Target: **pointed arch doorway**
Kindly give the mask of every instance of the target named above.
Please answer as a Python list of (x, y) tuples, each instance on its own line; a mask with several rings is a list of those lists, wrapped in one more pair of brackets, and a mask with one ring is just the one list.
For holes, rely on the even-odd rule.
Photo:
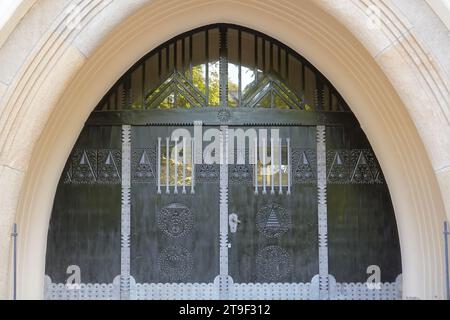
[[(389, 193), (380, 168), (365, 136), (345, 102), (331, 84), (306, 60), (279, 42), (255, 31), (232, 25), (219, 24), (197, 29), (172, 39), (144, 57), (123, 76), (104, 98), (90, 117), (67, 163), (57, 191), (49, 231), (46, 265), (46, 298), (199, 299), (392, 299), (399, 298), (400, 254), (396, 224)], [(81, 282), (78, 286), (66, 286), (68, 266), (78, 266)], [(173, 132), (181, 129), (193, 137), (201, 129), (201, 148), (197, 139), (173, 141)], [(243, 147), (239, 148), (233, 143), (236, 131), (245, 133)], [(226, 162), (220, 160), (220, 150), (233, 151), (233, 158)], [(371, 273), (379, 276), (375, 286), (365, 283)], [(203, 161), (209, 150), (212, 158), (217, 157), (219, 161), (210, 163)], [(205, 157), (197, 162), (198, 153)]]

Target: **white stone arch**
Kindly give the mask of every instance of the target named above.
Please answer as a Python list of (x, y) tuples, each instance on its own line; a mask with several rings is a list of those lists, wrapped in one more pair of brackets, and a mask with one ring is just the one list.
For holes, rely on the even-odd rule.
[[(202, 25), (219, 22), (235, 23), (266, 33), (294, 49), (315, 65), (334, 85), (343, 96), (360, 122), (379, 160), (389, 186), (398, 224), (403, 266), (403, 297), (443, 298), (442, 222), (445, 218), (445, 200), (450, 199), (450, 143), (448, 78), (445, 67), (429, 58), (439, 56), (439, 51), (428, 48), (418, 39), (411, 23), (401, 15), (391, 1), (359, 0), (346, 1), (318, 0), (251, 1), (227, 0), (217, 1), (195, 0), (184, 1), (176, 0), (163, 1), (63, 0), (56, 6), (54, 1), (37, 1), (11, 34), (0, 52), (2, 71), (0, 75), (0, 200), (2, 204), (0, 224), (0, 295), (9, 297), (11, 290), (11, 267), (2, 261), (10, 261), (10, 227), (15, 219), (19, 224), (19, 298), (43, 298), (43, 289), (47, 230), (56, 187), (65, 162), (87, 117), (112, 84), (138, 59), (156, 46), (178, 34)], [(376, 32), (367, 28), (367, 7), (371, 4), (379, 8), (380, 29)], [(80, 5), (81, 28), (67, 28), (71, 15), (64, 9), (73, 4)], [(46, 24), (30, 43), (22, 30), (34, 25), (40, 16), (46, 17)], [(27, 51), (14, 54), (14, 46)], [(446, 216), (450, 216), (449, 203)]]

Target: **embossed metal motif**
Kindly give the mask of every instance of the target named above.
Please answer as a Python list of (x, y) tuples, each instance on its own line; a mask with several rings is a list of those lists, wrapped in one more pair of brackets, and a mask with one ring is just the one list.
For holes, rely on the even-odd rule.
[(287, 251), (282, 248), (278, 246), (269, 246), (262, 249), (258, 252), (256, 259), (256, 264), (258, 280), (260, 282), (277, 282), (285, 280), (286, 276), (288, 276), (292, 269), (293, 264), (291, 257)]
[(121, 184), (121, 151), (117, 149), (75, 149), (72, 153), (70, 159), (66, 165), (64, 171), (64, 184)]
[(292, 156), (293, 170), (292, 174), (295, 182), (302, 183), (311, 183), (316, 181), (315, 172), (314, 174), (315, 168), (314, 162), (316, 161), (316, 156), (314, 151), (309, 149), (293, 149)]
[(97, 164), (97, 154), (96, 150), (76, 149), (73, 154), (72, 161), (72, 169), (71, 182), (77, 184), (90, 184), (96, 182)]
[(196, 171), (195, 169), (197, 182), (202, 183), (214, 182), (218, 182), (219, 178), (219, 172), (220, 170), (219, 165), (209, 164), (199, 164), (201, 165), (196, 165)]
[(132, 158), (133, 156), (132, 163), (132, 178), (133, 182), (144, 183), (152, 182), (155, 178), (155, 170), (154, 166), (155, 162), (155, 155), (153, 150), (149, 149), (137, 149), (133, 151)]
[(254, 170), (252, 165), (232, 165), (231, 164), (229, 173), (230, 177), (230, 182), (235, 183), (252, 183), (253, 176), (253, 172)]
[(258, 231), (268, 238), (278, 238), (292, 228), (291, 216), (287, 210), (281, 206), (277, 204), (270, 204), (261, 208), (257, 213), (256, 218), (256, 222)]
[(116, 184), (120, 183), (121, 179), (120, 175), (121, 167), (121, 152), (118, 150), (98, 150), (98, 173), (97, 182), (107, 184)]
[(361, 150), (351, 150), (352, 167), (353, 169), (351, 173), (351, 183), (363, 183), (367, 184), (378, 183), (382, 183), (382, 179), (380, 174), (381, 170), (380, 170), (374, 155), (372, 151), (367, 149)]
[(230, 121), (231, 117), (231, 112), (228, 110), (220, 110), (217, 115), (218, 118), (221, 123), (226, 123)]
[(337, 150), (333, 151), (327, 151), (327, 167), (328, 171), (327, 178), (329, 183), (348, 183), (349, 179), (349, 160), (348, 151), (344, 150)]
[(191, 231), (193, 226), (194, 220), (193, 214), (189, 208), (182, 204), (175, 203), (167, 206), (161, 209), (157, 217), (157, 223), (160, 230), (166, 235), (173, 238), (177, 238), (182, 237), (186, 235)]
[(174, 246), (167, 248), (162, 251), (159, 260), (159, 265), (161, 273), (162, 278), (166, 279), (169, 282), (173, 282), (180, 281), (184, 280), (190, 276), (193, 268), (193, 258), (190, 252), (185, 248), (181, 246)]
[(373, 178), (372, 173), (370, 169), (368, 154), (362, 151), (354, 150), (356, 151), (352, 151), (352, 159), (355, 164), (353, 170), (351, 174), (351, 181), (358, 183), (373, 183)]
[(381, 184), (385, 183), (380, 167), (372, 150), (368, 149), (354, 149), (352, 150), (331, 150), (327, 151), (327, 179), (328, 183), (339, 184)]

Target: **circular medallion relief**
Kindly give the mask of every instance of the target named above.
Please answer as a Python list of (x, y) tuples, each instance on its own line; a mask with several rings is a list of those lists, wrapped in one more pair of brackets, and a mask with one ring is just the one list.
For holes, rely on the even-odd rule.
[(257, 213), (256, 218), (257, 228), (259, 232), (260, 232), (268, 238), (277, 238), (287, 232), (291, 227), (291, 217), (286, 209), (277, 204), (270, 204), (261, 208)]
[(184, 236), (188, 234), (192, 230), (194, 219), (191, 210), (186, 206), (182, 204), (177, 203), (173, 203), (161, 209), (157, 217), (157, 223), (160, 230), (165, 234), (170, 237), (176, 238)]
[(193, 259), (191, 253), (185, 248), (181, 246), (174, 246), (165, 249), (161, 253), (159, 260), (159, 265), (162, 277), (168, 281), (179, 281), (184, 280), (189, 277), (192, 271), (193, 265)]
[(269, 246), (262, 249), (258, 252), (256, 259), (256, 265), (258, 281), (263, 282), (278, 282), (284, 280), (289, 273), (291, 272), (292, 268), (292, 260), (288, 252), (282, 248), (278, 246)]
[(217, 115), (218, 118), (220, 122), (225, 123), (230, 121), (231, 117), (231, 112), (228, 110), (220, 110)]

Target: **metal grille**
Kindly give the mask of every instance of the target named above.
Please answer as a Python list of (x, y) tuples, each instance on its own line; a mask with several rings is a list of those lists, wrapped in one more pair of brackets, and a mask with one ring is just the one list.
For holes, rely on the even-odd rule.
[(124, 75), (97, 106), (96, 111), (113, 111), (159, 109), (187, 109), (224, 106), (233, 107), (288, 109), (311, 111), (350, 112), (349, 108), (335, 89), (318, 70), (302, 57), (292, 50), (274, 39), (252, 30), (228, 24), (216, 24), (197, 29), (183, 34), (163, 44), (145, 56)]

